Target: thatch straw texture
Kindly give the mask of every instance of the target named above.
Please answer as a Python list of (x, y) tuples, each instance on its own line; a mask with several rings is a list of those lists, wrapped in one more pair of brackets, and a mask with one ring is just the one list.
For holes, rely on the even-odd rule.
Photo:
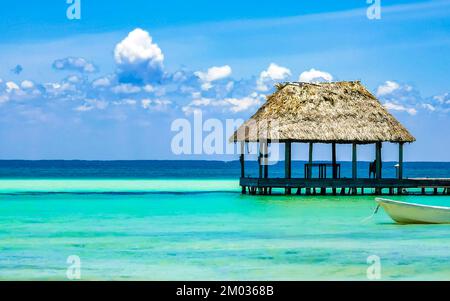
[(262, 140), (277, 141), (332, 143), (355, 143), (364, 144), (378, 142), (412, 142), (416, 140), (381, 104), (358, 80), (351, 82), (314, 83), (286, 83), (277, 85), (277, 92), (267, 97), (266, 103), (246, 122), (235, 132), (230, 141), (235, 142), (239, 141), (256, 142)]

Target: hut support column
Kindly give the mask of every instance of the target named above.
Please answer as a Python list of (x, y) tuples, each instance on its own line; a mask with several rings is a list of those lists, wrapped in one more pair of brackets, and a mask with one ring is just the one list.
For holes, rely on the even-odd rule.
[[(403, 179), (403, 149), (404, 143), (402, 142), (399, 143), (399, 148), (398, 171), (398, 179), (401, 180)], [(397, 194), (401, 195), (403, 190), (400, 186), (397, 190)]]
[[(352, 145), (352, 179), (355, 180), (357, 179), (357, 145), (358, 144), (354, 143)], [(357, 189), (356, 187), (352, 189), (353, 194), (357, 194)]]
[[(378, 180), (382, 178), (382, 163), (381, 152), (382, 144), (381, 142), (377, 142), (376, 145), (376, 179), (378, 179)], [(375, 190), (375, 194), (381, 194), (381, 192), (382, 188), (376, 188)]]
[[(307, 170), (307, 174), (304, 176), (308, 179), (311, 179), (312, 177), (312, 172), (313, 154), (313, 144), (311, 141), (309, 144), (309, 156), (308, 165), (309, 163)], [(311, 194), (311, 188), (307, 188), (306, 190), (306, 194)]]
[[(332, 143), (332, 178), (335, 179), (337, 178), (337, 168), (336, 163), (337, 165), (336, 150), (336, 143)], [(333, 195), (336, 195), (336, 188), (332, 188)]]
[[(291, 171), (291, 162), (292, 158), (291, 153), (292, 143), (290, 142), (286, 142), (285, 145), (285, 178), (287, 179), (291, 179), (292, 174)], [(289, 195), (291, 194), (291, 188), (286, 188), (285, 191), (286, 194)]]
[(405, 144), (401, 143), (399, 145), (399, 164), (398, 173), (398, 177), (400, 180), (403, 179), (403, 145)]
[[(241, 178), (244, 178), (245, 176), (245, 142), (241, 142), (240, 145), (240, 158), (241, 174)], [(246, 194), (246, 187), (244, 186), (242, 186), (242, 194)]]
[(308, 171), (307, 178), (311, 179), (312, 177), (312, 168), (311, 166), (313, 162), (313, 143), (309, 143), (309, 168), (307, 169)]
[(268, 159), (268, 143), (266, 140), (263, 145), (263, 151), (264, 161), (263, 159), (264, 165), (264, 178), (267, 179), (268, 177), (268, 168), (269, 164)]
[[(266, 141), (262, 141), (264, 142), (260, 142), (260, 178), (268, 179), (268, 142)], [(269, 190), (268, 187), (262, 187), (264, 188), (260, 188), (260, 194), (267, 194)]]
[(259, 178), (261, 179), (263, 175), (262, 160), (262, 144), (263, 143), (259, 142), (259, 151), (258, 160), (259, 174)]

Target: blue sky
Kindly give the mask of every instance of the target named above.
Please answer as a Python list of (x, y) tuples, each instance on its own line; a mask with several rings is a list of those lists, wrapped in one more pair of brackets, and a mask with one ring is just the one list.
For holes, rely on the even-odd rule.
[[(361, 80), (380, 100), (417, 138), (417, 142), (407, 146), (405, 156), (408, 161), (450, 161), (448, 131), (450, 127), (450, 89), (448, 73), (450, 67), (450, 1), (381, 1), (381, 20), (369, 20), (366, 15), (368, 5), (365, 0), (339, 1), (285, 1), (281, 4), (268, 1), (223, 1), (93, 1), (81, 0), (81, 20), (69, 20), (66, 16), (67, 4), (62, 0), (30, 2), (3, 1), (0, 18), (0, 159), (234, 159), (229, 156), (175, 156), (171, 150), (171, 122), (178, 118), (192, 119), (192, 111), (202, 110), (205, 118), (248, 118), (264, 100), (275, 82), (287, 80)], [(396, 148), (387, 144), (383, 154), (386, 160), (396, 160)], [(329, 158), (329, 146), (319, 146), (316, 158)], [(362, 147), (361, 159), (372, 160), (372, 147)], [(350, 152), (343, 146), (338, 159), (350, 159)], [(301, 158), (307, 158), (304, 146)]]

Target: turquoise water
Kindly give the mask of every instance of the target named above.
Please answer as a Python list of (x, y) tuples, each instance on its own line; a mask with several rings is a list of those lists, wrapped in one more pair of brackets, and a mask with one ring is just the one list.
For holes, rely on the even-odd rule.
[[(0, 280), (66, 280), (67, 257), (74, 254), (81, 258), (81, 280), (331, 280), (367, 280), (367, 256), (376, 255), (381, 258), (381, 279), (390, 280), (418, 279), (423, 280), (450, 280), (450, 225), (395, 225), (382, 210), (371, 219), (363, 221), (375, 208), (374, 198), (370, 196), (345, 197), (319, 196), (241, 196), (237, 180), (189, 179), (148, 180), (140, 179), (1, 179), (0, 184)], [(450, 198), (442, 196), (401, 196), (394, 199), (429, 204), (449, 205)]]

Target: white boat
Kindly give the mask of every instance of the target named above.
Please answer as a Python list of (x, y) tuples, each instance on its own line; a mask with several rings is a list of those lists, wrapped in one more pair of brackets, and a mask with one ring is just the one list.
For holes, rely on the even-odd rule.
[(432, 206), (417, 204), (408, 203), (386, 199), (378, 198), (377, 197), (376, 201), (387, 213), (392, 219), (398, 223), (403, 224), (450, 224), (450, 207)]

